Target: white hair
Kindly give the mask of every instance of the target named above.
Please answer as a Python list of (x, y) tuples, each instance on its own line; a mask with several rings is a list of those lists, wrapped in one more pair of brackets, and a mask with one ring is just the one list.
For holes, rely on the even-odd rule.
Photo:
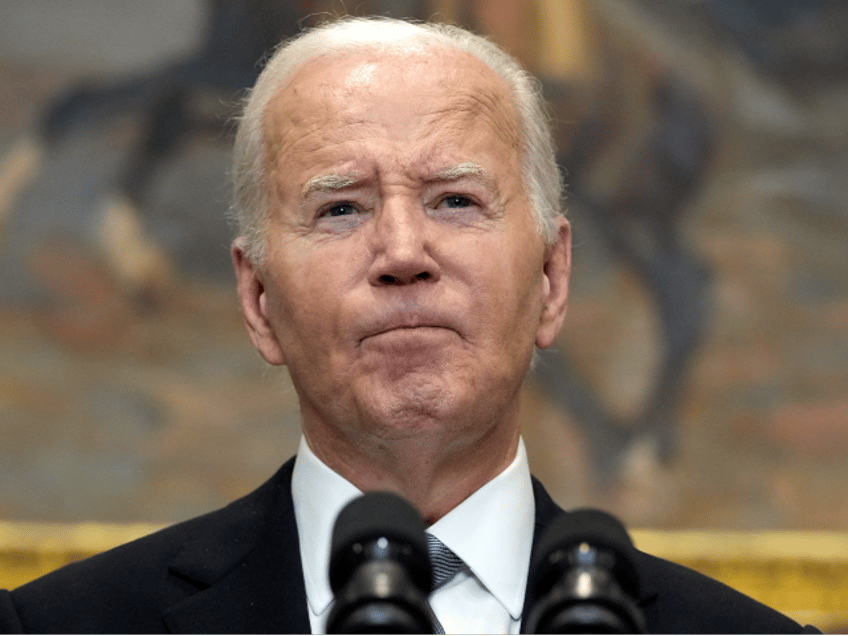
[(523, 182), (529, 198), (535, 224), (548, 245), (556, 241), (558, 231), (556, 218), (561, 212), (562, 179), (555, 160), (555, 149), (538, 81), (523, 69), (516, 60), (487, 39), (455, 26), (432, 23), (414, 23), (396, 19), (373, 18), (344, 18), (309, 30), (281, 44), (270, 58), (247, 99), (236, 135), (233, 170), (234, 192), (234, 216), (239, 226), (239, 238), (248, 258), (255, 262), (263, 261), (268, 214), (267, 154), (265, 127), (268, 105), (288, 79), (307, 63), (320, 56), (345, 54), (359, 50), (419, 53), (435, 47), (455, 49), (475, 56), (492, 69), (505, 83), (513, 96), (520, 126)]

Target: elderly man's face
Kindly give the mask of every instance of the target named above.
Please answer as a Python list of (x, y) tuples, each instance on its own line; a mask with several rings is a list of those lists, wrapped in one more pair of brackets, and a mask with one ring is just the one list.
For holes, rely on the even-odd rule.
[(360, 53), (315, 60), (303, 67), (273, 100), (267, 122), (271, 206), (265, 262), (256, 269), (235, 250), (241, 297), (254, 343), (269, 363), (287, 365), (301, 402), (304, 432), (314, 447), (350, 444), (367, 436), (388, 440), (433, 434), (446, 443), (477, 440), (498, 430), (517, 437), (518, 392), (535, 344), (550, 345), (564, 316), (568, 268), (568, 230), (563, 220), (558, 246), (546, 247), (534, 225), (521, 176), (518, 135), (511, 100), (500, 79), (476, 58), (456, 51), (437, 49), (411, 55)]

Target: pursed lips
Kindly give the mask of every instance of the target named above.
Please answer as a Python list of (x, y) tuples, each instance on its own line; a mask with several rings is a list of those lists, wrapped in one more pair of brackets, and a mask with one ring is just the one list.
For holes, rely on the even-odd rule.
[(369, 338), (397, 330), (411, 330), (419, 328), (436, 328), (450, 330), (459, 334), (455, 318), (433, 310), (421, 311), (407, 311), (393, 312), (371, 317), (360, 333), (365, 334), (357, 340), (359, 344)]

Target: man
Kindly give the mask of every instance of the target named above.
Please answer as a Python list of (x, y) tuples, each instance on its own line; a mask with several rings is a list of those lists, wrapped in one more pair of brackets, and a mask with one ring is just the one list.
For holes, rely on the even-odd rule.
[[(519, 390), (535, 348), (551, 346), (565, 316), (570, 262), (568, 224), (559, 213), (560, 182), (550, 137), (534, 85), (512, 60), (488, 42), (458, 29), (384, 20), (346, 20), (309, 33), (281, 48), (267, 65), (250, 98), (237, 136), (235, 174), (240, 233), (232, 249), (241, 303), (252, 342), (269, 364), (287, 366), (300, 401), (303, 435), (298, 455), (257, 491), (225, 508), (67, 568), (0, 597), (0, 626), (16, 631), (153, 632), (322, 632), (332, 600), (327, 577), (329, 538), (337, 512), (359, 492), (377, 489), (400, 492), (419, 509), (430, 531), (464, 561), (464, 569), (431, 595), (432, 608), (447, 632), (517, 633), (528, 615), (525, 593), (531, 549), (542, 528), (560, 511), (530, 475), (519, 431)], [(640, 601), (651, 631), (798, 632), (796, 623), (704, 577), (646, 555), (639, 555)]]

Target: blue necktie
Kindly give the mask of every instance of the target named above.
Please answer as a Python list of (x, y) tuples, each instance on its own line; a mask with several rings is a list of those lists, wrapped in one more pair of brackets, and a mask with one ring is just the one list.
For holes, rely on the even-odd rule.
[[(432, 569), (432, 585), (434, 593), (439, 588), (448, 582), (459, 572), (466, 567), (465, 563), (459, 557), (437, 538), (431, 534), (427, 533), (428, 550)], [(444, 628), (437, 619), (436, 629), (436, 633), (440, 634), (444, 634)]]

